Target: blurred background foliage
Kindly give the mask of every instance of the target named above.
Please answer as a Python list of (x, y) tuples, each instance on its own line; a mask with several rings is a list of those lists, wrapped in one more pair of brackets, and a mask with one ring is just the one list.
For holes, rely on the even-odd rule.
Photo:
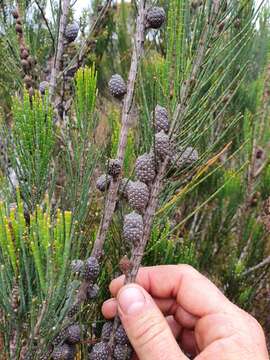
[[(44, 351), (60, 326), (78, 285), (76, 276), (70, 272), (70, 261), (79, 258), (84, 259), (90, 254), (105, 201), (95, 187), (95, 179), (107, 169), (108, 159), (116, 155), (120, 126), (120, 105), (108, 94), (107, 83), (112, 74), (119, 73), (126, 79), (129, 69), (136, 5), (123, 1), (112, 4), (101, 27), (93, 34), (88, 31), (97, 18), (103, 1), (93, 1), (77, 20), (80, 26), (80, 36), (73, 45), (71, 53), (78, 52), (86, 38), (96, 45), (85, 56), (83, 67), (78, 70), (72, 83), (73, 101), (64, 127), (56, 124), (47, 93), (43, 98), (37, 92), (31, 99), (24, 88), (19, 49), (11, 11), (15, 4), (9, 0), (2, 0), (0, 14), (0, 68), (1, 169), (0, 194), (0, 353), (5, 354), (3, 359), (24, 359), (24, 353), (42, 357), (37, 349)], [(195, 164), (169, 172), (166, 178), (149, 244), (144, 257), (144, 265), (189, 263), (211, 278), (229, 298), (256, 316), (264, 327), (269, 340), (270, 320), (269, 316), (270, 296), (270, 169), (269, 160), (270, 138), (269, 114), (270, 94), (270, 8), (264, 3), (256, 13), (254, 0), (223, 1), (223, 9), (214, 30), (206, 40), (207, 53), (197, 77), (191, 80), (193, 84), (181, 122), (175, 128), (175, 144), (180, 147), (192, 146), (198, 150), (199, 158)], [(150, 150), (153, 136), (152, 111), (157, 103), (167, 107), (172, 117), (180, 97), (182, 84), (189, 78), (193, 62), (196, 58), (205, 24), (205, 9), (213, 2), (179, 0), (162, 1), (167, 15), (166, 26), (159, 31), (148, 31), (145, 43), (145, 53), (139, 71), (124, 165), (124, 177), (132, 178), (136, 156)], [(58, 3), (37, 0), (33, 2), (23, 0), (18, 3), (22, 17), (25, 39), (31, 55), (36, 59), (35, 72), (35, 86), (47, 78), (50, 69), (58, 26)], [(99, 281), (101, 289), (98, 300), (87, 304), (80, 315), (81, 323), (91, 323), (97, 319), (95, 331), (99, 331), (102, 320), (99, 312), (100, 304), (108, 295), (107, 285), (119, 272), (119, 259), (129, 253), (122, 240), (121, 228), (127, 203), (119, 203), (105, 246), (105, 256)], [(81, 354), (86, 356), (87, 346), (83, 345)], [(69, 17), (74, 18), (74, 8), (71, 7)], [(48, 7), (54, 9), (48, 17)]]

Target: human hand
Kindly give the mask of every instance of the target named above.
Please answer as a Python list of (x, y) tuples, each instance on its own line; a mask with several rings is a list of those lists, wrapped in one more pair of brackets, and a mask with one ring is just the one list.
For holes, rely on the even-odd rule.
[(124, 279), (123, 275), (110, 283), (110, 290), (113, 298), (103, 304), (102, 311), (105, 317), (109, 319), (114, 317), (118, 313), (132, 345), (137, 355), (140, 360), (183, 360), (189, 358), (183, 353), (189, 353), (197, 360), (269, 360), (263, 330), (257, 321), (250, 315), (233, 304), (220, 292), (216, 286), (196, 270), (187, 265), (171, 265), (141, 268), (137, 277), (137, 284), (130, 284), (123, 287)]

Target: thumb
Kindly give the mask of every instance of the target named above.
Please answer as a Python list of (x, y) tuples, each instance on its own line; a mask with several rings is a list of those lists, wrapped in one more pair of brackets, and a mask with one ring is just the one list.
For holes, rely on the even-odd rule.
[(117, 297), (118, 303), (118, 313), (132, 345), (137, 355), (140, 360), (155, 360), (159, 359), (174, 360), (183, 360), (187, 358), (180, 349), (169, 327), (165, 318), (150, 295), (141, 287), (135, 284), (131, 284), (123, 287), (119, 292)]

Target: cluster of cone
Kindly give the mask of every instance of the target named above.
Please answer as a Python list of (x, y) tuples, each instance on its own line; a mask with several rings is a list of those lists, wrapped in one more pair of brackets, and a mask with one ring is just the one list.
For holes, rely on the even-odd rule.
[(24, 74), (24, 81), (25, 85), (28, 90), (30, 96), (34, 96), (34, 83), (33, 79), (31, 75), (31, 71), (34, 67), (36, 63), (34, 58), (29, 54), (29, 50), (25, 44), (24, 42), (23, 35), (23, 29), (22, 20), (19, 15), (18, 11), (15, 7), (12, 11), (12, 15), (15, 21), (16, 21), (15, 30), (18, 36), (20, 49), (20, 54), (21, 64)]
[[(65, 41), (65, 45), (69, 44), (75, 41), (78, 35), (79, 31), (79, 27), (77, 23), (75, 22), (67, 25), (65, 29), (64, 36)], [(43, 95), (44, 95), (46, 91), (49, 87), (49, 82), (45, 80), (39, 83), (39, 90), (42, 96)]]

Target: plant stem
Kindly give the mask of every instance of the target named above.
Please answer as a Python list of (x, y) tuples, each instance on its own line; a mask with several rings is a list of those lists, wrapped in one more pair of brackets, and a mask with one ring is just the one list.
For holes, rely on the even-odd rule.
[[(136, 32), (130, 68), (127, 86), (127, 93), (124, 99), (122, 111), (121, 123), (122, 125), (120, 133), (117, 155), (118, 160), (123, 168), (123, 164), (129, 128), (131, 111), (133, 102), (135, 86), (139, 64), (143, 51), (145, 27), (145, 1), (141, 0), (139, 7), (139, 11), (137, 19)], [(92, 253), (93, 256), (99, 257), (101, 253), (115, 208), (117, 198), (117, 194), (121, 178), (119, 177), (114, 181), (112, 182), (109, 189), (104, 212), (99, 229)]]
[[(139, 8), (139, 11), (136, 24), (136, 31), (131, 62), (127, 86), (127, 93), (123, 101), (121, 121), (122, 125), (119, 138), (119, 142), (117, 156), (122, 168), (123, 164), (125, 151), (130, 123), (131, 110), (133, 102), (135, 87), (139, 64), (143, 51), (145, 27), (145, 0), (141, 0)], [(121, 175), (118, 178), (111, 182), (108, 192), (105, 206), (103, 216), (101, 220), (97, 236), (93, 248), (91, 256), (101, 259), (104, 244), (109, 228), (114, 212), (117, 199), (118, 190), (121, 179)], [(88, 287), (91, 284), (87, 281), (83, 281), (78, 291), (75, 302), (75, 305), (79, 305), (85, 301)]]
[[(151, 235), (151, 230), (157, 206), (158, 206), (158, 197), (163, 185), (163, 179), (167, 169), (169, 161), (168, 155), (159, 169), (151, 189), (149, 202), (144, 215), (144, 233), (143, 238), (137, 247), (133, 250), (131, 258), (132, 268), (125, 280), (126, 283), (134, 282), (138, 273), (147, 243)], [(187, 102), (191, 90), (194, 85), (194, 81), (198, 74), (204, 61), (207, 48), (208, 40), (209, 35), (212, 29), (211, 21), (207, 23), (200, 39), (196, 56), (194, 60), (191, 72), (188, 79), (183, 82), (180, 94), (180, 101), (175, 110), (170, 130), (170, 136), (171, 138), (175, 130), (176, 124), (181, 124), (185, 116), (188, 107)], [(210, 18), (213, 19), (218, 14), (219, 10), (220, 2), (216, 0)]]
[(54, 96), (57, 80), (58, 75), (60, 71), (61, 61), (63, 55), (64, 49), (64, 34), (66, 26), (67, 20), (68, 11), (70, 2), (70, 0), (63, 0), (61, 10), (60, 21), (58, 35), (57, 47), (55, 51), (54, 61), (53, 66), (51, 73), (51, 77), (49, 91), (50, 100), (52, 100)]

